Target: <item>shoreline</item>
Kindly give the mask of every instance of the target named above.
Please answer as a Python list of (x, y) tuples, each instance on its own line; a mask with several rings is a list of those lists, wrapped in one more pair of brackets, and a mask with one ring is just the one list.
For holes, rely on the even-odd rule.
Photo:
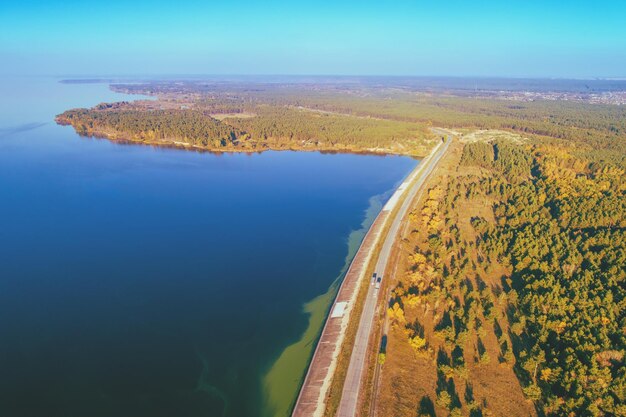
[[(356, 303), (363, 283), (382, 236), (386, 230), (388, 221), (398, 202), (393, 196), (399, 193), (404, 194), (406, 184), (412, 184), (440, 147), (438, 143), (431, 151), (403, 180), (399, 186), (395, 189), (391, 199), (386, 203), (376, 217), (361, 243), (340, 286), (324, 324), (320, 337), (317, 342), (297, 399), (293, 408), (291, 416), (296, 417), (322, 417), (325, 411), (327, 398), (337, 369), (338, 361), (346, 336), (346, 332), (353, 315), (360, 312)], [(335, 310), (342, 310), (340, 314), (334, 315)], [(338, 304), (342, 305), (343, 309), (337, 309)]]
[[(268, 417), (273, 416), (288, 417), (296, 401), (318, 340), (321, 334), (324, 324), (328, 317), (333, 302), (350, 265), (369, 229), (384, 206), (383, 202), (384, 196), (395, 191), (392, 189), (385, 193), (372, 196), (369, 201), (369, 205), (364, 212), (365, 216), (359, 229), (351, 231), (347, 238), (348, 251), (342, 268), (325, 293), (316, 296), (302, 305), (303, 312), (309, 315), (309, 321), (307, 327), (299, 340), (285, 347), (263, 378), (263, 385), (265, 401), (263, 415)], [(277, 385), (272, 388), (272, 378), (282, 378), (286, 381), (289, 377), (294, 385), (289, 399), (285, 398), (285, 388)]]
[(174, 149), (192, 151), (200, 153), (212, 153), (217, 154), (234, 153), (244, 153), (251, 154), (260, 153), (268, 151), (287, 151), (310, 152), (317, 152), (329, 154), (347, 154), (381, 156), (403, 156), (415, 159), (423, 159), (428, 156), (417, 153), (406, 153), (383, 149), (362, 149), (346, 147), (302, 146), (269, 146), (267, 145), (252, 149), (232, 147), (222, 148), (207, 146), (200, 146), (181, 141), (161, 140), (148, 140), (131, 138), (120, 136), (116, 133), (97, 131), (78, 132), (74, 125), (62, 119), (57, 116), (54, 120), (60, 126), (71, 126), (77, 135), (84, 138), (88, 138), (106, 140), (123, 145), (141, 145), (150, 146), (167, 149)]

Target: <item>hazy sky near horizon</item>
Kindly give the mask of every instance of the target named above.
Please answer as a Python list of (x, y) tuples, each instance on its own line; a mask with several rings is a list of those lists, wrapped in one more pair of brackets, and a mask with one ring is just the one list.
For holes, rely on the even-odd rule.
[(531, 0), (525, 1), (365, 1), (221, 1), (126, 1), (24, 0), (0, 2), (0, 74), (59, 75), (256, 74), (449, 75), (540, 77), (626, 77), (626, 1)]

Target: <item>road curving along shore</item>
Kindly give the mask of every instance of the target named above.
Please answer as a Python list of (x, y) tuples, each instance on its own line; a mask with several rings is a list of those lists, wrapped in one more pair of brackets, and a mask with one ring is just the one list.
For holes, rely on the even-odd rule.
[[(448, 139), (437, 144), (398, 188), (380, 212), (361, 244), (340, 287), (324, 326), (292, 413), (292, 417), (323, 417), (326, 406), (326, 401), (350, 320), (355, 314), (357, 297), (363, 281), (366, 277), (370, 265), (375, 259), (377, 275), (384, 277), (384, 272), (392, 245), (397, 234), (401, 221), (405, 216), (411, 201), (447, 149), (452, 138), (448, 135)], [(377, 285), (370, 285), (368, 291), (351, 356), (338, 413), (341, 416), (355, 416), (360, 388), (377, 298)], [(379, 254), (377, 250), (380, 241), (384, 242)]]

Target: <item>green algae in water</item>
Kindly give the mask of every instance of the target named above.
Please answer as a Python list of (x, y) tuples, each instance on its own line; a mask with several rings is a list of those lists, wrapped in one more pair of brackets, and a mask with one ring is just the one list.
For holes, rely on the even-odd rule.
[(228, 414), (229, 402), (228, 396), (221, 390), (215, 386), (210, 384), (207, 376), (209, 367), (208, 360), (201, 355), (197, 354), (202, 363), (202, 371), (197, 383), (196, 392), (203, 392), (211, 396), (218, 398), (222, 401), (223, 405), (223, 410), (221, 416), (225, 416)]
[(265, 403), (261, 415), (265, 417), (285, 417), (289, 416), (296, 399), (308, 365), (331, 305), (342, 281), (362, 241), (377, 215), (382, 210), (385, 194), (371, 197), (360, 229), (352, 231), (348, 238), (348, 251), (343, 268), (326, 293), (318, 296), (303, 305), (303, 312), (309, 315), (309, 321), (308, 326), (300, 340), (285, 348), (263, 379), (263, 384)]

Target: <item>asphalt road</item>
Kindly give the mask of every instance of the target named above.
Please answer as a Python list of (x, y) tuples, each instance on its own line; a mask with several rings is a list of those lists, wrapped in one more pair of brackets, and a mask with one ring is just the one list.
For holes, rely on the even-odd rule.
[[(358, 397), (363, 381), (364, 371), (367, 367), (366, 357), (374, 320), (380, 290), (375, 288), (374, 278), (371, 280), (359, 324), (337, 414), (338, 417), (355, 417), (358, 409)], [(402, 222), (406, 215), (413, 199), (448, 148), (452, 138), (448, 135), (448, 138), (430, 159), (423, 161), (425, 167), (418, 172), (417, 176), (405, 191), (406, 197), (392, 222), (379, 255), (375, 268), (376, 275), (385, 278), (385, 272), (391, 251)]]

